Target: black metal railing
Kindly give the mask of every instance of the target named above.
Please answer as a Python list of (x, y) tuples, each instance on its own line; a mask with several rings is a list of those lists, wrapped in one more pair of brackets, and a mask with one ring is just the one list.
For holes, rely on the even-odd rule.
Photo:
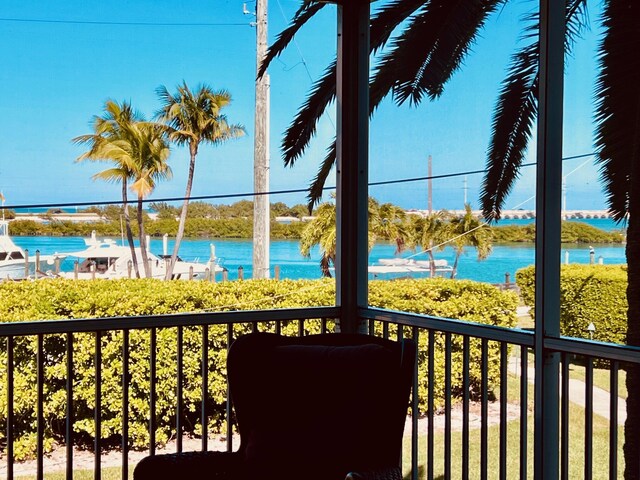
[[(406, 429), (405, 469), (410, 478), (454, 478), (460, 473), (460, 478), (531, 478), (533, 473), (530, 406), (533, 396), (529, 390), (533, 375), (528, 373), (534, 343), (533, 332), (371, 308), (361, 310), (360, 315), (368, 321), (369, 334), (391, 338), (413, 337), (419, 347), (419, 361), (414, 372), (414, 393), (410, 408), (410, 428)], [(44, 478), (45, 436), (45, 405), (51, 390), (44, 375), (52, 362), (46, 343), (57, 337), (64, 343), (64, 391), (65, 399), (63, 439), (66, 449), (66, 478), (74, 477), (74, 446), (78, 435), (74, 428), (74, 394), (80, 336), (93, 335), (93, 426), (94, 478), (101, 479), (104, 388), (112, 388), (103, 380), (103, 349), (108, 336), (117, 334), (122, 343), (119, 353), (122, 421), (116, 434), (120, 437), (122, 479), (129, 478), (131, 471), (128, 456), (131, 449), (129, 415), (131, 404), (131, 378), (136, 369), (148, 369), (149, 383), (148, 454), (156, 454), (158, 421), (158, 392), (159, 331), (175, 330), (175, 388), (171, 430), (176, 439), (176, 451), (183, 451), (182, 434), (187, 431), (185, 407), (185, 334), (199, 328), (200, 387), (199, 414), (201, 449), (208, 450), (210, 407), (208, 399), (211, 379), (209, 366), (217, 349), (226, 349), (232, 342), (235, 329), (242, 325), (248, 331), (267, 330), (282, 334), (299, 335), (332, 331), (341, 311), (336, 307), (268, 311), (249, 311), (138, 317), (13, 323), (0, 324), (0, 337), (5, 338), (6, 436), (4, 448), (7, 478), (14, 478), (16, 423), (16, 401), (29, 387), (35, 390), (35, 478)], [(577, 362), (584, 364), (584, 478), (593, 478), (594, 362), (610, 364), (609, 424), (608, 447), (610, 453), (606, 476), (616, 479), (619, 473), (618, 396), (619, 373), (625, 362), (640, 363), (640, 352), (634, 348), (575, 339), (548, 339), (546, 349), (561, 354), (561, 440), (559, 453), (562, 478), (570, 478), (570, 453), (574, 447), (570, 433), (570, 367)], [(16, 387), (16, 352), (20, 338), (36, 339), (35, 384)], [(148, 332), (148, 356), (141, 365), (132, 363), (132, 334), (139, 331)], [(227, 450), (233, 450), (233, 416), (228, 394), (221, 409)], [(215, 344), (209, 330), (215, 326), (225, 327), (224, 341)], [(517, 381), (515, 406), (509, 403), (508, 384)], [(519, 432), (515, 437), (508, 432), (512, 421), (517, 423)], [(453, 426), (453, 409), (459, 411), (460, 427)], [(442, 422), (441, 433), (436, 432), (436, 418)], [(517, 370), (515, 376), (509, 372), (510, 365)], [(498, 460), (494, 461), (493, 451), (498, 451)]]

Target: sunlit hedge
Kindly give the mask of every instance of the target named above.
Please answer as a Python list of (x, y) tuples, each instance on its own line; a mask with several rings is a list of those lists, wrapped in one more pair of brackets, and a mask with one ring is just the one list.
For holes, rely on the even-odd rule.
[[(627, 315), (628, 304), (626, 296), (627, 282), (627, 271), (625, 265), (563, 265), (561, 271), (561, 283), (560, 326), (562, 335), (589, 339), (588, 324), (594, 323), (593, 339), (607, 342), (626, 343)], [(516, 272), (516, 281), (520, 289), (523, 301), (533, 308), (534, 302), (534, 283), (535, 269), (531, 266)]]
[[(335, 284), (331, 280), (298, 281), (241, 281), (212, 284), (203, 282), (166, 282), (151, 280), (88, 281), (49, 280), (37, 282), (0, 283), (0, 320), (5, 322), (197, 312), (290, 308), (334, 305)], [(369, 301), (373, 306), (511, 327), (515, 324), (517, 299), (514, 294), (502, 292), (489, 285), (474, 282), (433, 279), (370, 283)], [(15, 452), (17, 458), (27, 458), (35, 452), (36, 361), (37, 337), (14, 338), (14, 398)], [(129, 334), (129, 399), (128, 420), (132, 448), (148, 446), (150, 384), (149, 379), (150, 330), (131, 330)], [(119, 444), (122, 420), (123, 331), (108, 331), (101, 334), (102, 437), (106, 448)], [(76, 442), (90, 447), (94, 435), (93, 410), (95, 403), (95, 333), (73, 334), (73, 411)], [(66, 335), (45, 335), (44, 340), (46, 446), (63, 441), (66, 403)], [(175, 436), (177, 333), (175, 328), (157, 329), (156, 440), (161, 444)], [(183, 328), (184, 398), (184, 425), (187, 432), (200, 435), (202, 326)], [(225, 416), (227, 326), (211, 324), (208, 328), (208, 395), (209, 431), (219, 431)], [(435, 406), (443, 406), (444, 384), (444, 334), (435, 334)], [(421, 411), (427, 411), (427, 379), (428, 332), (420, 331), (420, 374), (419, 397)], [(462, 338), (452, 336), (452, 388), (455, 396), (460, 394), (462, 385)], [(7, 384), (5, 368), (0, 372), (0, 444), (6, 445)], [(479, 341), (471, 340), (471, 392), (479, 392), (481, 373)], [(496, 386), (499, 376), (499, 345), (489, 342), (489, 388)], [(282, 324), (283, 334), (297, 335), (298, 321)], [(319, 333), (321, 323), (317, 320), (305, 322), (306, 333)], [(235, 325), (234, 337), (251, 330), (250, 325)], [(0, 363), (6, 366), (7, 354), (4, 347), (0, 353)], [(263, 324), (261, 330), (274, 330), (275, 324)], [(398, 329), (391, 325), (390, 336), (396, 337)], [(411, 336), (411, 330), (405, 327), (404, 336)]]

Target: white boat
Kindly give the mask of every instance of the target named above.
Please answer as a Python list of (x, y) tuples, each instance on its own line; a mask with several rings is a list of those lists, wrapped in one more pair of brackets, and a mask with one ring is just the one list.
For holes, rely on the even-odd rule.
[[(27, 258), (26, 252), (14, 243), (9, 235), (9, 222), (5, 220), (0, 220), (0, 280), (13, 280), (29, 278), (35, 276), (45, 276), (51, 273), (56, 260), (64, 258), (64, 254), (43, 255), (37, 256), (33, 254)], [(39, 268), (36, 268), (35, 262), (39, 259), (40, 263)]]
[[(369, 265), (368, 270), (370, 278), (375, 279), (414, 278), (427, 278), (432, 276), (431, 263), (429, 260), (418, 260), (402, 258), (390, 258), (386, 259), (379, 259), (379, 265)], [(441, 276), (444, 274), (449, 274), (453, 271), (453, 267), (449, 266), (447, 261), (443, 259), (437, 259), (433, 261), (434, 265), (433, 272), (435, 276)]]
[[(117, 245), (113, 239), (98, 240), (93, 231), (91, 238), (85, 240), (87, 248), (81, 251), (66, 253), (70, 257), (78, 258), (77, 274), (75, 266), (73, 271), (61, 272), (60, 276), (65, 278), (90, 279), (96, 278), (109, 279), (134, 278), (135, 274), (130, 246)], [(212, 269), (217, 273), (226, 270), (218, 264), (214, 257), (207, 263), (189, 262), (178, 259), (173, 270), (172, 279), (190, 280), (188, 279), (201, 280), (206, 279)], [(147, 255), (152, 278), (165, 279), (168, 264), (170, 256), (166, 255), (158, 256), (148, 251)], [(135, 247), (135, 254), (138, 261), (138, 267), (142, 278), (145, 274), (140, 247)]]

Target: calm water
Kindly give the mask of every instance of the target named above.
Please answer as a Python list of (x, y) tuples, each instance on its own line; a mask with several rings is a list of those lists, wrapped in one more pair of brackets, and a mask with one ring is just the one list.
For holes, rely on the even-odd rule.
[[(477, 261), (475, 249), (469, 247), (459, 262), (457, 278), (494, 283), (504, 282), (505, 273), (509, 273), (514, 281), (516, 270), (534, 263), (534, 249), (532, 244), (513, 244), (511, 245), (494, 245), (492, 254), (482, 262)], [(251, 278), (252, 248), (251, 240), (224, 239), (206, 240), (192, 240), (186, 239), (182, 242), (180, 255), (183, 259), (205, 261), (209, 258), (210, 244), (215, 244), (216, 255), (228, 270), (230, 279), (237, 278), (238, 267), (243, 266), (245, 278)], [(273, 240), (270, 247), (271, 266), (280, 266), (281, 278), (304, 279), (320, 278), (319, 260), (320, 256), (318, 248), (313, 250), (310, 258), (305, 258), (300, 255), (297, 240)], [(13, 237), (14, 242), (24, 248), (28, 248), (32, 255), (38, 248), (42, 254), (63, 253), (78, 251), (85, 248), (84, 239), (79, 237)], [(626, 263), (624, 246), (594, 245), (596, 262), (601, 256), (603, 264), (615, 264)], [(589, 263), (589, 245), (572, 245), (563, 245), (562, 262), (568, 252), (570, 263)], [(381, 258), (389, 258), (394, 256), (394, 246), (389, 244), (377, 244), (370, 253), (369, 264), (375, 263)], [(609, 230), (618, 228), (611, 220), (595, 219), (587, 222), (601, 228)], [(455, 257), (452, 249), (448, 248), (435, 254), (437, 258), (445, 259), (452, 265)], [(162, 239), (151, 239), (151, 250), (157, 254), (162, 253)], [(73, 271), (73, 259), (66, 259), (62, 266), (63, 270)], [(412, 257), (418, 260), (426, 260), (426, 255), (422, 254)], [(531, 221), (517, 220), (508, 223), (531, 223)], [(416, 252), (406, 252), (401, 255), (406, 258)], [(173, 244), (169, 240), (169, 253)]]

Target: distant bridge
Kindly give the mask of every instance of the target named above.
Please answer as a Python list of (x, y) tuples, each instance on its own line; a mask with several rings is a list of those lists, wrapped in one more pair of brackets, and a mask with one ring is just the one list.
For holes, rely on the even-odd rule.
[[(567, 210), (563, 212), (563, 219), (594, 219), (603, 218), (601, 219), (611, 218), (611, 215), (608, 210)], [(536, 215), (535, 210), (502, 210), (501, 215), (501, 219), (535, 219)], [(424, 216), (428, 214), (428, 210), (408, 210), (406, 213)], [(466, 212), (463, 210), (446, 210), (451, 214), (457, 216), (463, 216)], [(482, 217), (482, 212), (479, 210), (475, 210), (471, 213), (478, 217)]]

